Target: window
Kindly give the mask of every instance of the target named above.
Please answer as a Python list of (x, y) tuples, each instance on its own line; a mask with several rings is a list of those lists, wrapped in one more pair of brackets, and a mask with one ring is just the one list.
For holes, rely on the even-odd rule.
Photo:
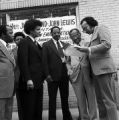
[(41, 7), (34, 8), (30, 8), (25, 10), (19, 10), (12, 12), (14, 11), (9, 12), (8, 14), (10, 15), (10, 19), (13, 20), (21, 20), (25, 19), (38, 18), (42, 18), (55, 17), (59, 17), (64, 16), (75, 15), (76, 17), (76, 5), (57, 5), (55, 6), (43, 7), (39, 8)]

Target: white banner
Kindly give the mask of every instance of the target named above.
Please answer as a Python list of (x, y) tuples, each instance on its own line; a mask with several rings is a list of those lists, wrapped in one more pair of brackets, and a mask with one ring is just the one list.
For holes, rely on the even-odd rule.
[[(39, 40), (40, 41), (45, 41), (51, 38), (50, 32), (50, 28), (54, 26), (59, 26), (61, 29), (61, 40), (66, 40), (66, 41), (68, 40), (69, 42), (69, 37), (68, 33), (72, 28), (76, 28), (76, 16), (66, 16), (62, 17), (48, 18), (41, 19), (39, 17), (38, 20), (40, 20), (43, 22), (43, 26), (41, 28), (41, 32), (42, 34)], [(11, 27), (12, 26), (14, 33), (19, 31), (23, 31), (24, 24), (26, 20), (11, 20), (13, 21), (9, 21), (8, 23)]]

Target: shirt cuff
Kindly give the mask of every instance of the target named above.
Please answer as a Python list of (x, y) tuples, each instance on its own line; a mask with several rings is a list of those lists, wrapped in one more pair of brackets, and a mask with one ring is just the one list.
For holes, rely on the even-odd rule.
[(91, 48), (90, 47), (88, 48), (89, 52), (89, 57), (91, 54)]

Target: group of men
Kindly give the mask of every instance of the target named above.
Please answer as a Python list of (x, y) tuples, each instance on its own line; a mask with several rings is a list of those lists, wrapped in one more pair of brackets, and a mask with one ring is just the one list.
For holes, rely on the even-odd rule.
[[(0, 120), (11, 120), (12, 116), (13, 96), (16, 90), (17, 101), (18, 103), (18, 108), (19, 120), (42, 120), (43, 102), (43, 84), (45, 79), (48, 85), (49, 107), (49, 112), (48, 120), (56, 120), (56, 102), (57, 92), (59, 88), (61, 99), (61, 104), (63, 116), (63, 120), (73, 120), (72, 116), (69, 110), (68, 100), (69, 92), (69, 81), (70, 79), (76, 95), (79, 112), (79, 120), (98, 120), (97, 109), (97, 105), (98, 103), (99, 117), (100, 120), (118, 120), (117, 115), (117, 110), (114, 98), (113, 85), (113, 81), (112, 76), (116, 71), (116, 69), (110, 54), (111, 42), (111, 37), (108, 29), (104, 26), (98, 26), (98, 22), (92, 17), (86, 17), (81, 21), (82, 31), (88, 34), (93, 34), (90, 43), (83, 46), (80, 45), (81, 40), (81, 34), (78, 29), (74, 29), (70, 30), (69, 35), (73, 42), (73, 43), (81, 47), (76, 47), (77, 50), (81, 52), (80, 57), (72, 56), (66, 54), (66, 51), (70, 44), (60, 41), (61, 31), (59, 27), (55, 26), (51, 28), (51, 34), (52, 38), (41, 46), (41, 45), (37, 43), (37, 37), (41, 37), (41, 32), (42, 22), (38, 20), (32, 19), (26, 21), (24, 27), (24, 32), (28, 35), (24, 39), (19, 42), (17, 52), (16, 58), (11, 54), (7, 47), (7, 43), (13, 42), (13, 32), (11, 27), (6, 25), (1, 25), (0, 28), (0, 78)], [(68, 65), (70, 66), (74, 65), (75, 67), (72, 69), (73, 73), (68, 75), (69, 71)], [(15, 87), (16, 75), (18, 80), (17, 87)], [(21, 72), (16, 72), (16, 66), (17, 68)]]

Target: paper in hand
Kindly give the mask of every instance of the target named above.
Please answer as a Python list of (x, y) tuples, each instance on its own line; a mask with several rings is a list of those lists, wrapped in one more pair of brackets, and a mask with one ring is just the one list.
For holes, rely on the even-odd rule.
[(64, 54), (67, 56), (75, 56), (80, 57), (82, 53), (78, 50), (75, 48), (80, 48), (80, 46), (76, 45), (70, 45), (64, 50)]

